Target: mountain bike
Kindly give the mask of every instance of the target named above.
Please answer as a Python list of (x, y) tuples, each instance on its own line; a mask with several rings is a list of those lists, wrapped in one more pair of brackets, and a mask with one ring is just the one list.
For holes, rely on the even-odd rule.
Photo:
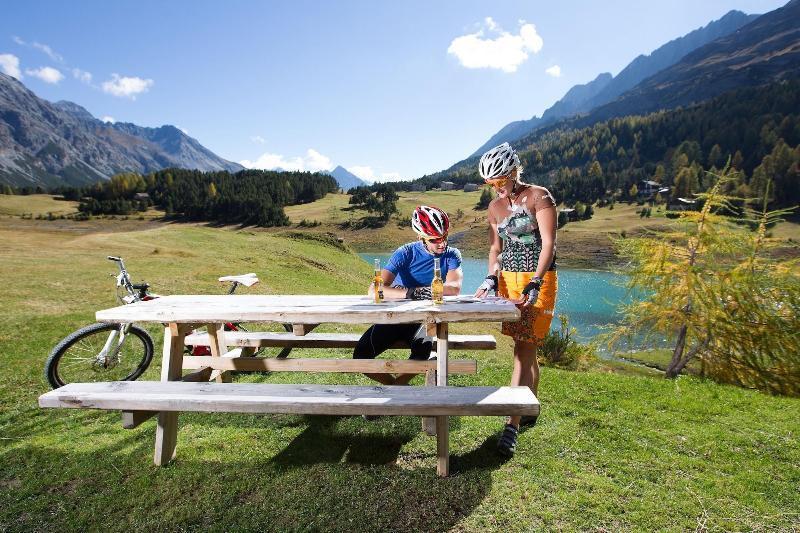
[[(106, 381), (134, 381), (145, 372), (153, 359), (154, 345), (152, 337), (145, 329), (132, 323), (96, 323), (76, 330), (58, 343), (47, 358), (44, 371), (45, 378), (54, 390), (68, 383)], [(146, 283), (133, 283), (121, 257), (107, 256), (118, 265), (119, 272), (116, 276), (116, 297), (123, 305), (152, 300), (160, 296), (149, 292), (150, 285)], [(259, 282), (254, 273), (240, 276), (221, 276), (218, 281), (232, 283), (226, 294), (234, 294), (240, 284), (249, 287)], [(211, 355), (210, 345), (186, 345), (185, 354), (200, 356)], [(226, 331), (245, 331), (241, 324), (229, 323), (224, 325)], [(292, 348), (282, 348), (277, 357), (286, 357)], [(283, 324), (285, 331), (292, 331), (292, 324)]]

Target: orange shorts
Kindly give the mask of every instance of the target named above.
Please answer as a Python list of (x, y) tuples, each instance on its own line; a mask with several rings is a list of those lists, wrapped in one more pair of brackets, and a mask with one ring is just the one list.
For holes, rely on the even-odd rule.
[[(502, 322), (502, 333), (512, 337), (517, 341), (532, 342), (540, 346), (549, 330), (553, 318), (558, 284), (556, 271), (547, 271), (542, 281), (542, 286), (536, 302), (526, 307), (520, 307), (521, 317), (517, 322)], [(501, 271), (498, 279), (499, 283), (499, 296), (510, 299), (519, 299), (524, 288), (530, 281), (535, 273), (529, 272), (517, 272)]]

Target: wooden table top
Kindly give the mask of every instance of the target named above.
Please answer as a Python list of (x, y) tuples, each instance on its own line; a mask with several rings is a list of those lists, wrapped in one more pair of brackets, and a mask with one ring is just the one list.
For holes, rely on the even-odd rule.
[(446, 297), (443, 304), (437, 305), (429, 300), (388, 300), (380, 304), (375, 304), (371, 297), (360, 295), (174, 295), (98, 311), (95, 318), (102, 322), (217, 323), (228, 322), (280, 322), (296, 324), (337, 323), (379, 323), (383, 324), (417, 322), (437, 323), (513, 321), (519, 319), (520, 313), (514, 304), (502, 298), (490, 298), (479, 300), (466, 296)]

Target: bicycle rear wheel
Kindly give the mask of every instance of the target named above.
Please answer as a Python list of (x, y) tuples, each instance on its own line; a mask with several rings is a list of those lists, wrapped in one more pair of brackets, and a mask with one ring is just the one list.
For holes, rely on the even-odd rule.
[(154, 350), (152, 337), (145, 330), (135, 325), (127, 325), (128, 330), (120, 342), (119, 340), (126, 325), (109, 323), (96, 323), (73, 332), (59, 343), (50, 354), (45, 365), (45, 376), (49, 384), (55, 389), (68, 383), (135, 380), (146, 370), (152, 359)]

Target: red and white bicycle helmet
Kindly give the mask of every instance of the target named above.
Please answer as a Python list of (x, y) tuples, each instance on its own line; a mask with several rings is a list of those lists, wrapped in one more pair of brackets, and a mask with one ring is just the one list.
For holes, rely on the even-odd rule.
[(442, 210), (435, 207), (422, 205), (415, 208), (412, 218), (412, 228), (420, 237), (427, 238), (441, 238), (446, 236), (449, 230), (449, 219), (446, 213)]
[(484, 153), (479, 162), (479, 173), (484, 180), (491, 180), (508, 175), (514, 169), (520, 167), (520, 160), (515, 150), (506, 142)]

